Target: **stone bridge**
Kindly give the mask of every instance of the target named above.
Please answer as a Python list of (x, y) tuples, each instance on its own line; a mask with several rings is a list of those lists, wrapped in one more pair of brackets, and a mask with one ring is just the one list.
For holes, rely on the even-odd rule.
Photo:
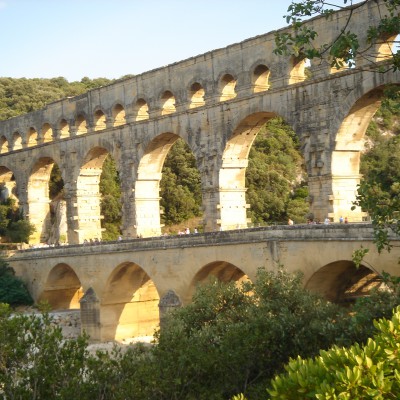
[(159, 191), (163, 163), (170, 148), (179, 137), (191, 147), (201, 175), (203, 216), (205, 232), (243, 228), (248, 226), (245, 179), (249, 151), (260, 128), (271, 118), (280, 116), (293, 128), (300, 140), (308, 176), (310, 211), (321, 220), (327, 216), (336, 222), (340, 215), (347, 215), (351, 221), (362, 221), (363, 215), (360, 209), (350, 210), (360, 178), (359, 171), (360, 153), (364, 147), (364, 133), (380, 102), (384, 88), (388, 85), (399, 83), (400, 72), (377, 73), (376, 63), (386, 63), (392, 48), (387, 44), (367, 42), (365, 26), (378, 24), (384, 2), (368, 1), (362, 8), (350, 8), (333, 14), (329, 19), (315, 18), (307, 22), (319, 32), (316, 44), (330, 42), (345, 26), (348, 15), (352, 12), (352, 27), (360, 37), (362, 48), (370, 48), (374, 59), (356, 58), (354, 68), (332, 69), (327, 59), (311, 63), (309, 76), (305, 74), (306, 61), (273, 54), (275, 31), (262, 35), (99, 88), (77, 97), (67, 98), (50, 104), (38, 111), (0, 122), (0, 180), (17, 200), (24, 213), (37, 228), (30, 243), (47, 242), (50, 230), (49, 179), (54, 164), (60, 168), (64, 184), (69, 244), (78, 244), (89, 238), (101, 237), (101, 225), (99, 183), (104, 159), (109, 153), (116, 162), (122, 189), (122, 230), (124, 238), (149, 237), (161, 234)]
[[(9, 263), (26, 283), (36, 302), (46, 300), (54, 310), (80, 308), (82, 329), (89, 333), (92, 341), (121, 340), (132, 337), (152, 335), (167, 311), (190, 302), (197, 285), (207, 281), (213, 277), (225, 282), (232, 281), (254, 280), (260, 267), (275, 272), (281, 264), (290, 272), (299, 270), (303, 272), (305, 287), (324, 296), (331, 301), (342, 303), (364, 295), (372, 288), (381, 285), (378, 274), (385, 271), (398, 276), (400, 250), (396, 247), (389, 253), (378, 254), (372, 242), (373, 234), (371, 224), (354, 224), (308, 225), (279, 226), (177, 236), (168, 236), (109, 242), (93, 245), (74, 245), (17, 251), (9, 256)], [(371, 248), (358, 270), (352, 261), (352, 253), (361, 246)], [(399, 238), (393, 238), (393, 243), (399, 245)]]

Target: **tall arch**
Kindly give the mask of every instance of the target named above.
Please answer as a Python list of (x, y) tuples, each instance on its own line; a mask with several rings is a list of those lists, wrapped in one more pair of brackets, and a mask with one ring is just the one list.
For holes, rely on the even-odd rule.
[[(330, 209), (328, 215), (334, 220), (338, 220), (341, 215), (347, 216), (351, 222), (362, 221), (365, 217), (365, 213), (359, 208), (352, 210), (353, 203), (357, 194), (357, 186), (361, 180), (360, 171), (360, 157), (365, 145), (365, 133), (372, 118), (380, 106), (384, 88), (380, 87), (373, 90), (367, 93), (357, 100), (351, 108), (341, 124), (336, 135), (334, 147), (331, 157), (332, 191), (329, 199), (330, 205)], [(314, 193), (314, 186), (319, 183), (312, 181), (310, 183), (310, 192)]]
[(163, 133), (152, 140), (147, 147), (139, 163), (136, 182), (135, 183), (135, 199), (136, 221), (136, 229), (137, 235), (145, 237), (156, 236), (161, 235), (160, 210), (160, 198), (159, 193), (162, 167), (166, 157), (170, 149), (179, 138), (178, 135), (171, 133)]
[(83, 243), (84, 239), (101, 239), (101, 230), (100, 193), (99, 186), (103, 163), (109, 153), (105, 148), (99, 147), (95, 147), (90, 150), (84, 159), (77, 178), (76, 197), (76, 225), (71, 232), (71, 229), (68, 235), (70, 243)]
[(79, 309), (80, 307), (80, 300), (83, 295), (83, 291), (81, 283), (75, 271), (68, 265), (64, 263), (60, 263), (53, 267), (48, 276), (42, 292), (39, 297), (39, 302), (43, 301), (48, 303), (52, 310)]
[(249, 280), (249, 278), (241, 269), (227, 261), (218, 260), (210, 263), (202, 267), (196, 274), (192, 280), (189, 286), (186, 302), (190, 302), (193, 295), (198, 285), (202, 285), (210, 281), (210, 279), (214, 278), (223, 283), (234, 282), (238, 285), (242, 284), (244, 282)]
[(132, 262), (126, 262), (119, 265), (113, 272), (107, 281), (101, 301), (101, 309), (102, 341), (109, 340), (116, 340), (120, 341), (134, 337), (143, 336), (152, 336), (159, 323), (159, 311), (158, 304), (160, 299), (156, 286), (145, 271), (138, 265)]
[(312, 292), (320, 294), (329, 301), (341, 304), (353, 303), (357, 298), (367, 296), (372, 289), (377, 289), (385, 286), (380, 276), (375, 272), (363, 265), (357, 268), (352, 261), (344, 260), (340, 260), (329, 264), (321, 268), (313, 274), (304, 287)]
[(49, 157), (42, 157), (34, 164), (29, 177), (27, 192), (28, 192), (28, 218), (30, 223), (34, 225), (36, 229), (30, 238), (30, 243), (43, 243), (48, 242), (50, 233), (51, 223), (50, 205), (49, 188), (50, 176), (55, 163), (53, 159)]
[(222, 162), (219, 173), (219, 218), (217, 222), (222, 230), (234, 229), (247, 227), (248, 220), (246, 211), (248, 207), (246, 203), (246, 199), (245, 174), (248, 163), (248, 157), (250, 149), (261, 127), (270, 119), (277, 115), (271, 113), (263, 112), (250, 115), (241, 121), (231, 137), (227, 142), (222, 157)]

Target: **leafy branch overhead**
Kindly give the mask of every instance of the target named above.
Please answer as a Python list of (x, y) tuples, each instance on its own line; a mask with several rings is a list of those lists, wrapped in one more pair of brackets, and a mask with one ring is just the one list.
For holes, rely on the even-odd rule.
[[(367, 32), (367, 42), (364, 46), (360, 37), (353, 29), (355, 11), (373, 0), (366, 0), (359, 2), (351, 0), (342, 0), (342, 5), (336, 5), (324, 0), (305, 0), (293, 3), (288, 7), (288, 13), (285, 17), (287, 23), (291, 25), (292, 31), (277, 32), (275, 36), (276, 47), (273, 52), (278, 55), (293, 56), (300, 60), (305, 59), (328, 59), (332, 67), (339, 69), (345, 66), (354, 67), (356, 57), (360, 57), (371, 63), (377, 63), (377, 54), (373, 44), (381, 45), (386, 44), (386, 48), (390, 50), (390, 60), (389, 67), (385, 62), (385, 66), (377, 65), (378, 70), (384, 72), (390, 70), (395, 71), (400, 68), (400, 54), (395, 45), (395, 38), (400, 31), (400, 19), (399, 14), (400, 0), (374, 0), (379, 8), (380, 19), (378, 24), (369, 26)], [(337, 36), (333, 38), (331, 42), (317, 44), (318, 33), (311, 24), (307, 24), (305, 19), (324, 15), (326, 19), (331, 19), (333, 12), (347, 9), (346, 19)]]

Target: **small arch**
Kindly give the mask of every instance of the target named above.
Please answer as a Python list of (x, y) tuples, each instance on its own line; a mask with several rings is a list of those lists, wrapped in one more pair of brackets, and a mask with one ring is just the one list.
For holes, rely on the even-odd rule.
[(268, 90), (270, 86), (269, 83), (270, 70), (267, 66), (260, 64), (254, 69), (252, 78), (253, 92), (256, 93), (262, 92)]
[(38, 143), (38, 134), (36, 130), (32, 127), (30, 127), (27, 133), (27, 147), (29, 147), (36, 146)]
[(97, 131), (103, 130), (106, 129), (106, 116), (102, 110), (97, 110), (94, 115), (94, 130)]
[(141, 336), (152, 336), (159, 323), (159, 311), (158, 304), (160, 299), (156, 286), (147, 273), (138, 265), (132, 262), (126, 262), (119, 265), (113, 272), (107, 281), (104, 294), (101, 301), (102, 340), (120, 340)]
[(53, 130), (50, 124), (49, 123), (45, 123), (42, 127), (42, 133), (43, 143), (51, 142), (53, 139)]
[(250, 280), (248, 276), (239, 268), (232, 263), (220, 260), (218, 260), (210, 263), (201, 268), (196, 274), (192, 280), (189, 286), (188, 297), (188, 301), (190, 301), (198, 285), (203, 285), (210, 281), (210, 278), (214, 277), (219, 281), (224, 283), (233, 282), (239, 286), (244, 282)]
[(59, 122), (58, 128), (60, 132), (60, 139), (68, 138), (70, 135), (70, 131), (68, 122), (65, 119), (61, 119), (60, 124)]
[(80, 309), (80, 300), (84, 293), (79, 279), (74, 270), (68, 265), (64, 263), (59, 263), (50, 272), (48, 276), (42, 293), (39, 298), (39, 302), (44, 301), (48, 303), (53, 310), (76, 309)]
[(291, 59), (291, 63), (292, 67), (290, 72), (289, 83), (289, 84), (293, 84), (297, 83), (302, 82), (307, 79), (307, 76), (305, 70), (307, 63), (307, 59), (303, 58), (293, 57)]
[(202, 106), (205, 104), (204, 95), (205, 97), (205, 91), (203, 87), (200, 83), (196, 82), (191, 85), (190, 90), (190, 104), (189, 108), (194, 108)]
[(384, 288), (384, 283), (379, 275), (370, 269), (362, 265), (358, 269), (353, 262), (346, 260), (341, 260), (330, 263), (321, 268), (313, 274), (304, 287), (312, 292), (320, 294), (329, 301), (344, 305), (352, 303), (358, 298), (367, 296), (372, 289)]
[(87, 122), (85, 117), (83, 114), (79, 114), (76, 119), (75, 123), (76, 131), (76, 135), (79, 135), (87, 133), (88, 129), (87, 128)]
[(162, 107), (161, 115), (167, 115), (176, 112), (175, 102), (175, 98), (171, 91), (165, 91), (161, 97)]
[(149, 119), (149, 107), (146, 101), (142, 98), (138, 99), (134, 107), (135, 122), (136, 121), (140, 121)]
[(9, 151), (8, 146), (8, 142), (7, 138), (3, 135), (0, 139), (0, 154), (3, 154)]
[(125, 111), (122, 105), (120, 104), (116, 104), (113, 108), (112, 112), (113, 120), (114, 121), (113, 124), (114, 127), (120, 126), (126, 124), (126, 120)]
[(12, 150), (17, 150), (22, 149), (22, 139), (21, 135), (17, 132), (16, 131), (13, 135), (12, 140), (13, 145)]
[(399, 48), (400, 34), (390, 35), (382, 36), (377, 42), (375, 48), (376, 53), (375, 56), (375, 61), (378, 62), (387, 60), (392, 58), (394, 54), (398, 52)]
[(226, 74), (221, 78), (220, 83), (220, 87), (219, 87), (221, 95), (220, 97), (220, 101), (226, 101), (235, 98), (237, 95), (235, 90), (237, 82), (235, 78), (230, 74)]
[(16, 183), (15, 178), (13, 172), (6, 167), (2, 166), (0, 166), (0, 183), (2, 187), (0, 191), (0, 196), (2, 201), (6, 200), (10, 197), (16, 201), (15, 205), (18, 206), (18, 199), (16, 196)]

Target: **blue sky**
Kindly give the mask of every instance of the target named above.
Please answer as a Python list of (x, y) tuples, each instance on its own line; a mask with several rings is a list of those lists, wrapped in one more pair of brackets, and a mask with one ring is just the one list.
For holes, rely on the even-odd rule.
[(129, 74), (137, 74), (265, 33), (286, 26), (284, 16), (292, 0), (104, 0), (0, 0), (0, 77), (50, 78), (62, 76), (71, 81), (79, 80), (86, 76), (92, 79), (97, 77), (116, 78)]

